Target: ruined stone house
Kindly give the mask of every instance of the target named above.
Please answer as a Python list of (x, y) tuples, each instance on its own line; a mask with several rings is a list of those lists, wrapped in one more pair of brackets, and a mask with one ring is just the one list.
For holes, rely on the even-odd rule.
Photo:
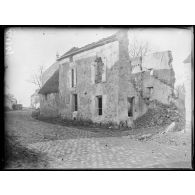
[(17, 104), (17, 100), (11, 95), (9, 94), (5, 94), (5, 105), (4, 105), (6, 110), (13, 110), (13, 106)]
[(169, 103), (169, 99), (173, 91), (174, 81), (174, 74), (171, 63), (172, 59), (171, 52), (167, 51), (150, 55), (145, 57), (140, 60), (140, 58), (130, 60), (128, 50), (128, 35), (127, 30), (119, 30), (116, 34), (80, 48), (73, 48), (60, 57), (57, 61), (59, 65), (59, 70), (52, 75), (40, 91), (41, 94), (46, 94), (41, 106), (41, 112), (46, 114), (51, 113), (51, 115), (58, 115), (63, 118), (67, 119), (88, 120), (99, 123), (113, 123), (119, 125), (124, 125), (131, 126), (136, 118), (144, 114), (150, 105), (150, 100), (157, 99), (165, 103)]

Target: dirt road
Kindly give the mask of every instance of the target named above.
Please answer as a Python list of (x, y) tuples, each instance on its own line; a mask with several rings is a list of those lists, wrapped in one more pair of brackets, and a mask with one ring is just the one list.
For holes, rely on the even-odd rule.
[(106, 168), (191, 168), (191, 147), (189, 143), (176, 145), (159, 142), (158, 139), (153, 139), (145, 141), (140, 141), (129, 136), (127, 132), (119, 133), (121, 132), (102, 132), (102, 130), (86, 130), (69, 126), (69, 127), (43, 122), (32, 118), (30, 111), (14, 111), (6, 113), (6, 133), (14, 140), (26, 150), (26, 152), (34, 152), (36, 156), (36, 161), (31, 162), (27, 161), (23, 162), (21, 158), (16, 162), (11, 162), (7, 168), (13, 169), (22, 168), (60, 169), (87, 168), (91, 169)]

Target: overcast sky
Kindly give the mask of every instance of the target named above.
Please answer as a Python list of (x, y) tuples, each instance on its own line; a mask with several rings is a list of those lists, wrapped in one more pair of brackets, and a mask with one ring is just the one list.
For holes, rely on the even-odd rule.
[[(6, 92), (13, 94), (17, 98), (18, 102), (23, 104), (25, 106), (30, 106), (30, 97), (34, 92), (37, 87), (28, 81), (33, 73), (37, 71), (40, 65), (42, 65), (46, 68), (50, 66), (55, 61), (57, 52), (61, 55), (74, 46), (76, 47), (80, 47), (92, 42), (97, 41), (102, 38), (109, 36), (115, 33), (118, 29), (104, 29), (100, 28), (96, 29), (75, 29), (46, 28), (13, 28), (9, 31), (9, 38), (6, 42), (7, 53), (6, 58), (6, 63), (8, 67), (6, 71), (5, 83), (6, 87)], [(183, 76), (183, 70), (184, 66), (183, 61), (189, 54), (191, 51), (191, 31), (182, 29), (159, 29), (145, 29), (129, 30), (129, 38), (130, 42), (135, 36), (138, 40), (140, 39), (146, 41), (150, 44), (152, 51), (158, 51), (171, 50), (173, 55), (173, 65), (176, 75), (177, 83), (182, 83), (184, 79)]]

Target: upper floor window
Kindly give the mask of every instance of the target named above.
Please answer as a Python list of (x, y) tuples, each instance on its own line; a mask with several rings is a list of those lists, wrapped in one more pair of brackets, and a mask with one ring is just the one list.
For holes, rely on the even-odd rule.
[(105, 61), (104, 63), (101, 57), (97, 57), (95, 60), (95, 62), (92, 66), (92, 83), (98, 83), (105, 82), (106, 80), (106, 66)]
[(74, 69), (71, 69), (71, 79), (72, 77), (71, 82), (73, 88), (74, 86)]
[(76, 87), (77, 79), (76, 70), (75, 66), (74, 68), (71, 68), (68, 73), (69, 83), (70, 84), (70, 88)]
[(95, 83), (99, 83), (102, 82), (103, 67), (104, 65), (102, 61), (102, 59), (103, 58), (99, 57), (97, 59), (96, 57), (95, 63), (96, 61), (95, 68)]
[(128, 97), (127, 99), (128, 113), (128, 117), (133, 117), (134, 113), (134, 103), (135, 105), (134, 97)]
[(152, 97), (153, 91), (153, 87), (147, 87), (147, 93), (146, 91), (147, 95), (146, 93), (148, 99), (150, 99)]

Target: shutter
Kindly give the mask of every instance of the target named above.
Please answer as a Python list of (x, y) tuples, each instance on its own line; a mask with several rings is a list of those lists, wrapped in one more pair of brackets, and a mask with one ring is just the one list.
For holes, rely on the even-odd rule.
[(71, 77), (72, 72), (71, 74), (71, 69), (69, 69), (68, 73), (67, 77), (68, 75), (67, 79), (68, 77), (68, 83), (67, 81), (68, 85), (68, 88), (71, 88), (71, 83), (72, 75)]
[(106, 104), (107, 100), (107, 95), (103, 95), (102, 98), (102, 114), (105, 115), (106, 111), (105, 113), (106, 109), (106, 106), (107, 102)]
[(92, 63), (91, 66), (91, 81), (93, 85), (95, 82), (95, 66), (94, 65), (96, 64)]
[(77, 70), (78, 69), (74, 68), (74, 87), (76, 87), (77, 79)]
[(106, 75), (107, 63), (107, 59), (105, 57), (103, 60), (104, 65), (103, 66), (102, 80), (102, 82), (105, 82), (106, 80)]

